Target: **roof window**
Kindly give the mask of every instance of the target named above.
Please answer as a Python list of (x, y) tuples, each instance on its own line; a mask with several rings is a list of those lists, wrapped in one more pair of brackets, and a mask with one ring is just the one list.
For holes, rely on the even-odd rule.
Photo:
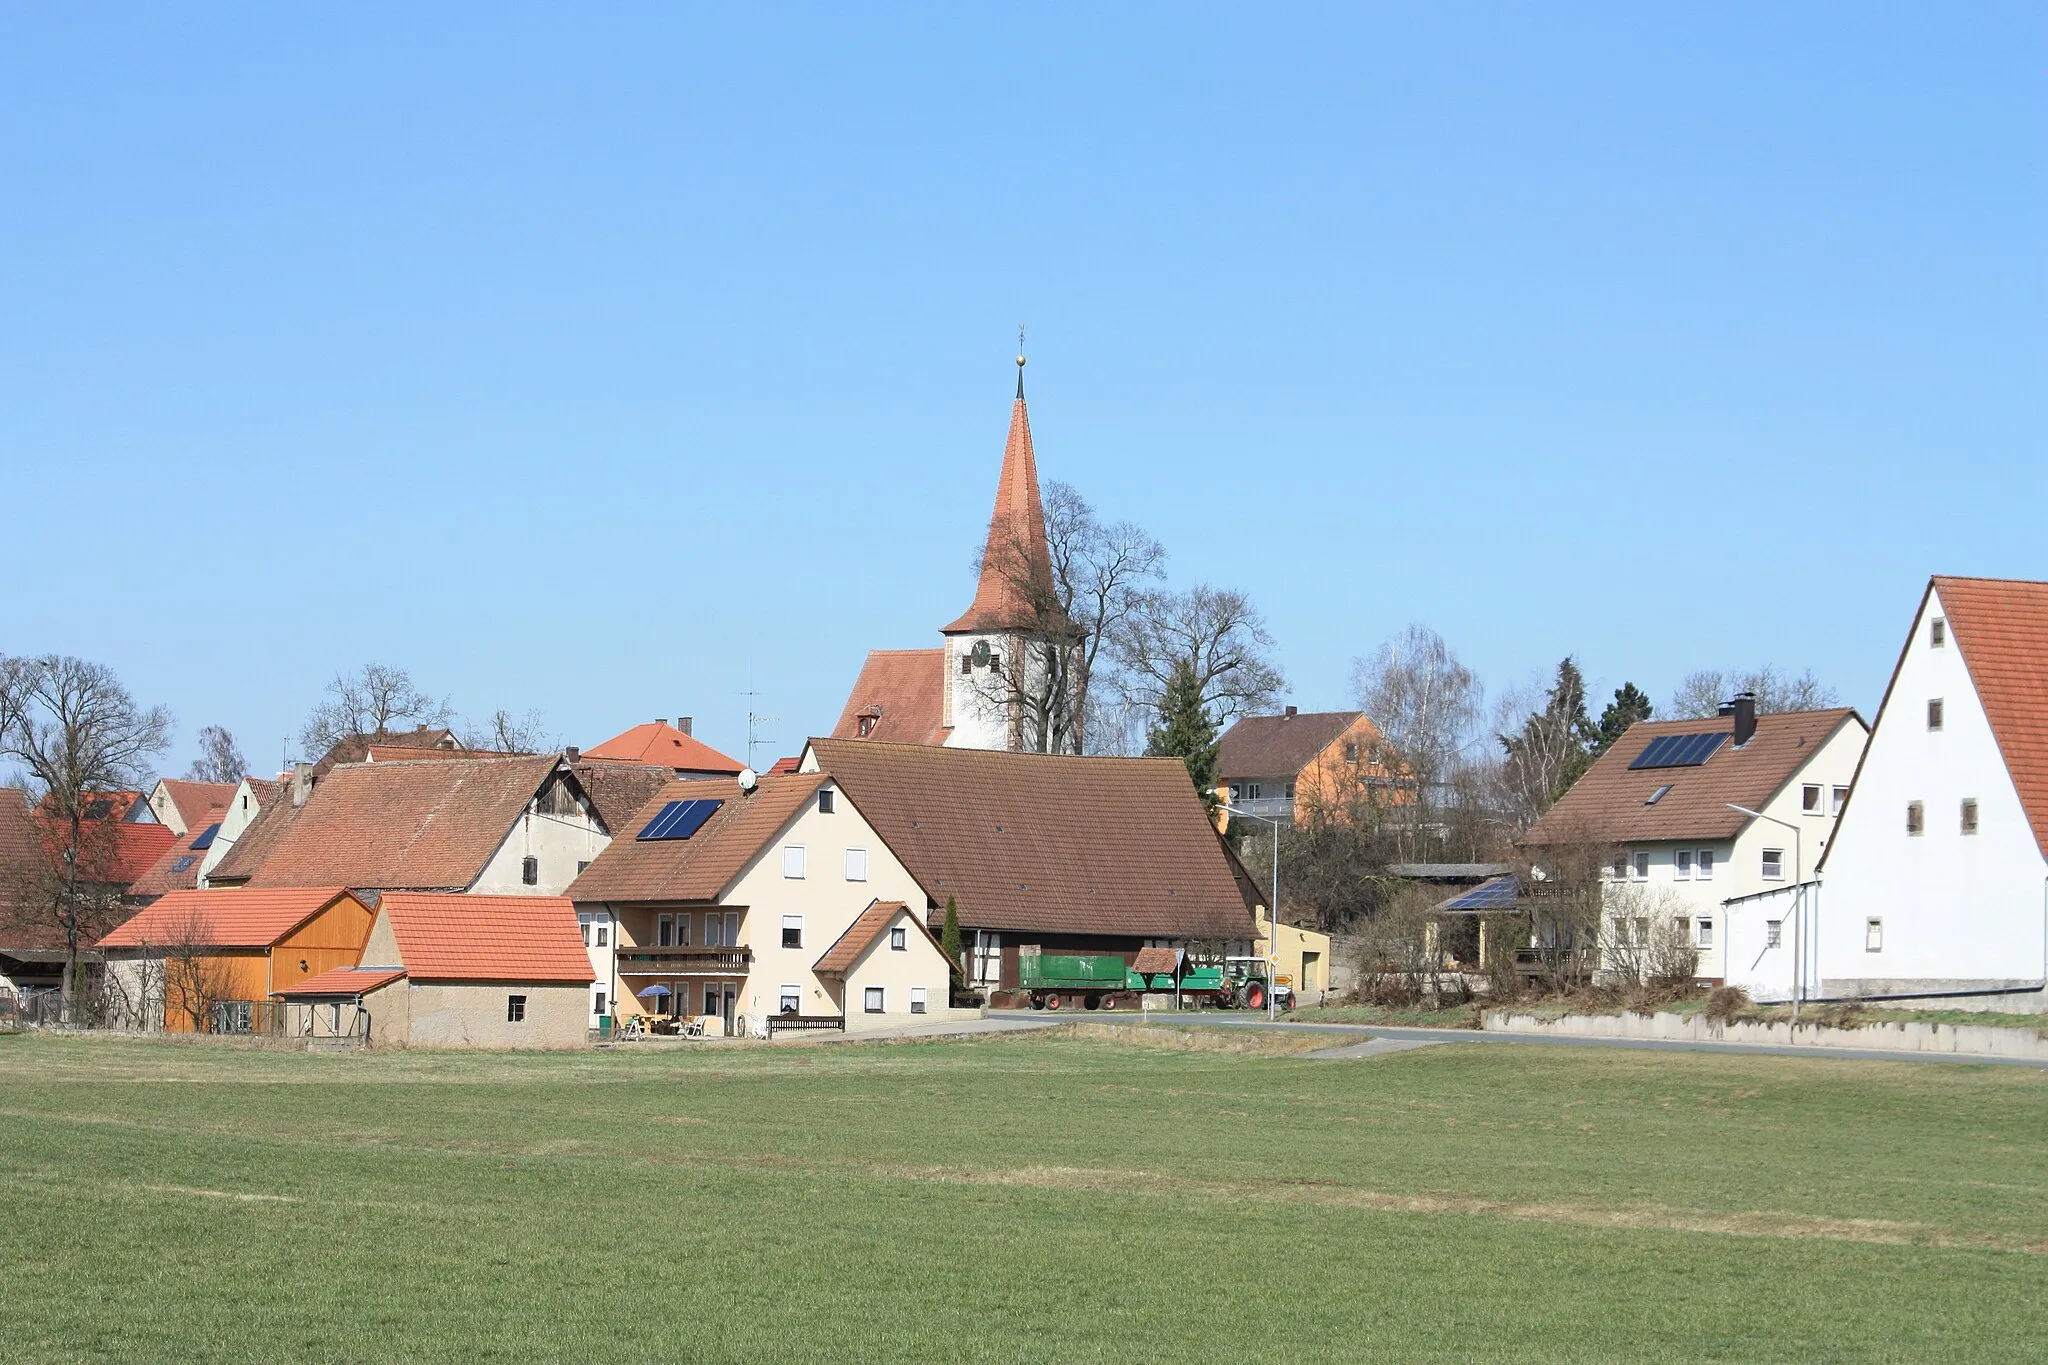
[(1657, 804), (1661, 799), (1673, 789), (1673, 784), (1663, 784), (1655, 789), (1646, 799), (1644, 804), (1648, 806)]

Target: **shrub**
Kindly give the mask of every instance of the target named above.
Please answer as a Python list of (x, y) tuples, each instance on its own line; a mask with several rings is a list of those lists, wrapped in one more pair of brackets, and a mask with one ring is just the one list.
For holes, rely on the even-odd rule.
[(1708, 1000), (1705, 1013), (1709, 1021), (1723, 1024), (1745, 1018), (1755, 1017), (1756, 1011), (1753, 1001), (1747, 992), (1738, 987), (1724, 986), (1713, 991)]

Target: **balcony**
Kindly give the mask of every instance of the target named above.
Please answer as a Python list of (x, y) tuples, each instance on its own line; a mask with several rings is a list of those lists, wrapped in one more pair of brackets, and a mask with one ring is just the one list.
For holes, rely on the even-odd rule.
[(620, 948), (617, 955), (619, 974), (626, 976), (714, 976), (725, 977), (746, 975), (751, 969), (752, 955), (750, 947), (715, 947)]

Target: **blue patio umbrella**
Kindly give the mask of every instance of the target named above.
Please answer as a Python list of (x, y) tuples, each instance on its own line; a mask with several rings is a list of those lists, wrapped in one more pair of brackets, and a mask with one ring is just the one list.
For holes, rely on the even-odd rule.
[(660, 984), (654, 984), (637, 993), (637, 998), (646, 999), (657, 999), (666, 997), (673, 993), (668, 986)]

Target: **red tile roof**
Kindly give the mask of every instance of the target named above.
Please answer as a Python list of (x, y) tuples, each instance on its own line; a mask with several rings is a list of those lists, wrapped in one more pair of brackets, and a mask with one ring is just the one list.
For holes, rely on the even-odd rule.
[[(1657, 736), (1733, 732), (1729, 717), (1640, 723), (1633, 725), (1523, 837), (1522, 845), (1598, 845), (1680, 839), (1729, 839), (1740, 833), (1752, 819), (1728, 807), (1730, 802), (1758, 810), (1843, 726), (1863, 726), (1853, 709), (1759, 714), (1756, 733), (1741, 750), (1725, 740), (1701, 766), (1633, 770), (1629, 766)], [(1652, 806), (1645, 802), (1660, 786), (1671, 789)]]
[[(934, 744), (942, 742), (945, 731), (941, 728), (945, 674), (945, 650), (935, 648), (914, 650), (876, 650), (869, 653), (832, 734), (835, 739), (865, 738), (883, 742)], [(863, 717), (872, 722), (866, 735), (861, 730)]]
[(776, 775), (795, 773), (799, 770), (801, 762), (801, 756), (788, 756), (777, 759), (767, 772)]
[(810, 751), (937, 905), (955, 897), (962, 923), (979, 928), (1101, 935), (1241, 939), (1253, 935), (1250, 905), (1263, 898), (1233, 864), (1182, 764), (1176, 759), (1136, 759), (1022, 754), (837, 739), (813, 739)]
[(975, 597), (965, 614), (943, 629), (942, 633), (968, 632), (1034, 624), (1033, 599), (1042, 605), (1052, 598), (1052, 577), (1043, 508), (1020, 372), (1020, 383), (1013, 410)]
[(452, 731), (444, 727), (434, 728), (420, 726), (411, 731), (382, 731), (346, 736), (336, 742), (314, 765), (314, 776), (323, 778), (337, 765), (364, 762), (372, 745), (385, 749), (404, 748), (446, 750), (461, 753), (464, 747)]
[(327, 970), (271, 993), (279, 997), (349, 997), (367, 993), (395, 981), (403, 979), (408, 975), (404, 969), (381, 967), (338, 967)]
[[(828, 779), (822, 774), (764, 775), (751, 795), (743, 795), (735, 784), (713, 781), (672, 781), (657, 793), (622, 827), (614, 830), (614, 838), (566, 892), (576, 902), (717, 901), (746, 867), (779, 833)], [(641, 841), (637, 836), (667, 802), (707, 798), (723, 800), (721, 807), (688, 839)]]
[(1929, 587), (1937, 593), (1953, 639), (1964, 660), (2042, 853), (2048, 856), (2048, 582), (1934, 576)]
[[(65, 939), (46, 908), (34, 905), (36, 884), (55, 877), (68, 831), (30, 808), (24, 792), (0, 787), (0, 941), (12, 948), (49, 950), (63, 947)], [(86, 822), (78, 865), (93, 884), (126, 890), (176, 839), (164, 824), (94, 820)], [(85, 936), (86, 943), (130, 912), (125, 906), (107, 905), (92, 912)]]
[(256, 869), (260, 868), (297, 819), (303, 808), (292, 804), (290, 783), (268, 784), (276, 789), (273, 796), (258, 795), (259, 807), (255, 818), (241, 830), (220, 862), (215, 865), (208, 878), (212, 886), (240, 885), (246, 882)]
[[(865, 910), (816, 963), (813, 970), (820, 974), (843, 975), (898, 917), (906, 912), (908, 906), (902, 901), (876, 901)], [(923, 916), (913, 913), (909, 917), (918, 932), (943, 954), (943, 948), (923, 921)]]
[(133, 948), (190, 941), (218, 948), (268, 948), (349, 892), (339, 886), (266, 890), (242, 889), (169, 891), (100, 941), (101, 948)]
[(1174, 973), (1179, 967), (1179, 955), (1174, 948), (1154, 946), (1140, 949), (1132, 960), (1131, 969), (1141, 974), (1149, 976)]
[[(475, 758), (337, 766), (319, 783), (247, 878), (249, 887), (343, 885), (373, 889), (460, 890), (472, 885), (559, 762), (550, 755), (520, 758)], [(222, 863), (238, 862), (230, 876), (248, 871), (239, 845)]]
[(163, 788), (180, 820), (192, 830), (203, 829), (205, 822), (199, 818), (214, 808), (225, 809), (231, 802), (238, 788), (238, 783), (211, 783), (165, 778), (158, 784)]
[(670, 769), (736, 775), (744, 765), (665, 722), (652, 722), (636, 726), (582, 753), (584, 759), (660, 765)]
[(509, 896), (388, 892), (381, 897), (380, 911), (397, 942), (402, 965), (412, 980), (588, 983), (595, 980), (574, 907), (566, 897)]
[[(204, 837), (209, 828), (216, 829), (227, 813), (225, 804), (202, 809), (188, 819), (188, 833), (179, 837), (141, 874), (130, 884), (127, 894), (134, 897), (155, 897), (172, 890), (196, 888), (200, 869), (205, 856), (205, 850), (194, 850), (192, 845)], [(187, 808), (181, 807), (180, 814), (185, 816)], [(227, 788), (231, 796), (235, 788)]]

